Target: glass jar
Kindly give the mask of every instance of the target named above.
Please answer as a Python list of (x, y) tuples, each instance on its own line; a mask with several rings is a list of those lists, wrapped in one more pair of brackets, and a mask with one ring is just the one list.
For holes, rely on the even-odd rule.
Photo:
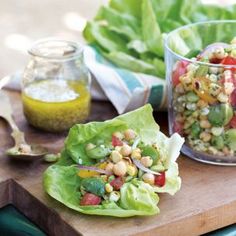
[(33, 126), (40, 129), (53, 132), (59, 132), (67, 130), (75, 124), (80, 123), (85, 121), (89, 115), (91, 99), (90, 94), (90, 74), (83, 60), (83, 49), (76, 43), (68, 41), (58, 40), (50, 39), (52, 40), (42, 40), (35, 43), (29, 51), (30, 56), (30, 60), (23, 74), (22, 93), (22, 97), (24, 114), (28, 122)]
[(207, 163), (223, 165), (236, 165), (236, 37), (236, 21), (211, 21), (187, 25), (179, 28), (173, 31), (167, 36), (165, 44), (166, 76), (168, 84), (168, 106), (169, 128), (170, 135), (176, 132), (185, 137), (185, 144), (182, 149), (182, 152), (193, 159)]

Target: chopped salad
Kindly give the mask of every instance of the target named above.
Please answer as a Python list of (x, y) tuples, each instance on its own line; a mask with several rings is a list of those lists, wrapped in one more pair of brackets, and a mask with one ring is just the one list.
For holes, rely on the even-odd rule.
[(79, 124), (72, 127), (66, 140), (59, 162), (49, 167), (44, 174), (44, 186), (47, 193), (70, 208), (86, 214), (107, 215), (119, 217), (127, 217), (135, 215), (151, 215), (159, 213), (159, 209), (157, 206), (159, 199), (158, 193), (167, 193), (174, 195), (180, 188), (181, 182), (176, 161), (184, 141), (179, 134), (175, 134), (168, 138), (161, 132), (152, 115), (152, 109), (149, 104), (135, 111), (119, 116), (115, 119), (103, 122), (93, 122), (86, 124)]
[(85, 148), (87, 156), (98, 161), (94, 168), (78, 165), (79, 170), (77, 175), (83, 178), (81, 188), (82, 197), (79, 205), (100, 205), (102, 200), (108, 200), (117, 202), (120, 198), (120, 192), (125, 183), (130, 182), (135, 179), (151, 185), (152, 186), (162, 187), (166, 184), (166, 179), (165, 175), (167, 168), (165, 165), (165, 157), (161, 155), (158, 145), (154, 143), (150, 145), (146, 145), (140, 141), (140, 138), (133, 129), (128, 129), (123, 132), (114, 132), (110, 139), (111, 142), (106, 145), (102, 144), (98, 144), (88, 143)]
[[(191, 58), (193, 62), (185, 61), (178, 61), (172, 73), (173, 97), (173, 104), (174, 114), (173, 131), (178, 133), (186, 137), (186, 141), (189, 146), (196, 151), (207, 153), (211, 155), (224, 156), (234, 156), (236, 153), (236, 37), (229, 44), (223, 43), (214, 43), (208, 46), (194, 58)], [(199, 61), (212, 64), (198, 64)]]

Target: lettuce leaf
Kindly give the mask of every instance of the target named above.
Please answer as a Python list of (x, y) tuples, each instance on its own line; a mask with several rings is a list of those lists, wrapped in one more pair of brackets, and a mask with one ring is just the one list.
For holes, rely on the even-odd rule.
[[(199, 0), (110, 0), (108, 6), (104, 7), (102, 6), (94, 20), (88, 23), (84, 31), (84, 36), (86, 40), (101, 49), (101, 54), (117, 66), (136, 72), (140, 72), (157, 76), (164, 79), (165, 77), (165, 69), (163, 69), (164, 61), (164, 54), (163, 35), (183, 25), (201, 21), (225, 19), (228, 20), (235, 19), (236, 11), (236, 4), (231, 6), (224, 7), (215, 5), (205, 5)], [(185, 56), (190, 50), (188, 45), (195, 45), (197, 50), (201, 50), (206, 46), (208, 42), (201, 42), (199, 35), (205, 34), (209, 35), (209, 43), (213, 34), (207, 32), (189, 32), (192, 36), (191, 40), (186, 43), (185, 39), (178, 36), (173, 43), (176, 47), (175, 52)], [(154, 70), (149, 68), (152, 64), (155, 68)], [(212, 41), (221, 41), (217, 38)], [(157, 57), (158, 63), (154, 60)], [(104, 23), (101, 28), (102, 21)], [(217, 32), (223, 32), (218, 30)]]
[(147, 47), (150, 51), (151, 52), (155, 53), (157, 56), (162, 57), (164, 56), (164, 45), (162, 36), (160, 28), (158, 22), (156, 21), (156, 17), (150, 1), (148, 0), (143, 0), (142, 3), (142, 37), (147, 46)]
[(172, 162), (169, 167), (167, 171), (166, 172), (166, 182), (164, 186), (163, 187), (159, 187), (155, 186), (154, 189), (155, 192), (160, 193), (169, 193), (170, 195), (174, 195), (176, 192), (180, 190), (181, 186), (181, 179), (179, 176), (178, 166), (176, 162)]
[[(180, 189), (181, 180), (178, 174), (178, 166), (176, 162), (181, 147), (183, 143), (183, 139), (178, 134), (174, 134), (171, 138), (167, 138), (164, 134), (160, 132), (159, 127), (156, 123), (152, 115), (152, 109), (150, 104), (133, 111), (104, 122), (93, 122), (85, 124), (78, 124), (71, 128), (68, 136), (65, 142), (65, 146), (61, 154), (62, 156), (59, 162), (47, 169), (44, 174), (44, 187), (47, 193), (54, 198), (70, 208), (86, 214), (107, 215), (121, 217), (127, 217), (135, 215), (151, 215), (159, 213), (157, 205), (159, 199), (156, 193), (168, 193), (172, 195)], [(104, 200), (100, 206), (80, 206), (79, 204), (81, 197), (80, 187), (83, 185), (82, 178), (78, 176), (78, 170), (75, 163), (81, 163), (87, 165), (94, 165), (96, 161), (86, 156), (85, 147), (87, 143), (106, 143), (110, 142), (112, 133), (124, 130), (128, 128), (135, 130), (139, 135), (141, 141), (147, 145), (157, 143), (160, 148), (160, 155), (167, 171), (166, 172), (166, 184), (160, 188), (152, 186), (140, 180), (136, 179), (126, 183), (122, 187), (120, 193), (122, 198), (117, 202), (112, 202), (108, 200)]]
[(79, 190), (81, 183), (82, 179), (77, 175), (78, 169), (73, 166), (65, 166), (53, 165), (48, 168), (45, 172), (43, 178), (44, 182), (44, 188), (49, 195), (60, 202), (64, 204), (68, 207), (82, 213), (89, 214), (102, 215), (106, 215), (120, 217), (128, 217), (136, 215), (151, 215), (159, 213), (157, 205), (159, 199), (157, 195), (151, 186), (141, 181), (135, 181), (127, 183), (121, 188), (121, 198), (120, 203), (111, 202), (107, 201), (103, 201), (102, 205), (94, 206), (80, 206), (79, 203), (81, 198), (81, 194)]

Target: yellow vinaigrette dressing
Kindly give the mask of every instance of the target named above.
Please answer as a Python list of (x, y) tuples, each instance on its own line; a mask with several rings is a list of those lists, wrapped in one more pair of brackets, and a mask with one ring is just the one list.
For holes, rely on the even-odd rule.
[(70, 80), (52, 80), (47, 79), (43, 80), (40, 80), (30, 84), (25, 87), (22, 94), (24, 113), (29, 123), (38, 128), (49, 131), (58, 132), (62, 131), (67, 130), (76, 123), (80, 123), (85, 121), (89, 114), (90, 108), (90, 99), (91, 99), (89, 91), (86, 85), (82, 81)]

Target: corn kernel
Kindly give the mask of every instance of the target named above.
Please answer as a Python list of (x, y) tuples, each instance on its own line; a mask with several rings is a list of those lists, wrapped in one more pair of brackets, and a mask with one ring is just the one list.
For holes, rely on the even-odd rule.
[(111, 193), (113, 191), (113, 187), (108, 183), (107, 184), (106, 182), (105, 187), (106, 192)]

